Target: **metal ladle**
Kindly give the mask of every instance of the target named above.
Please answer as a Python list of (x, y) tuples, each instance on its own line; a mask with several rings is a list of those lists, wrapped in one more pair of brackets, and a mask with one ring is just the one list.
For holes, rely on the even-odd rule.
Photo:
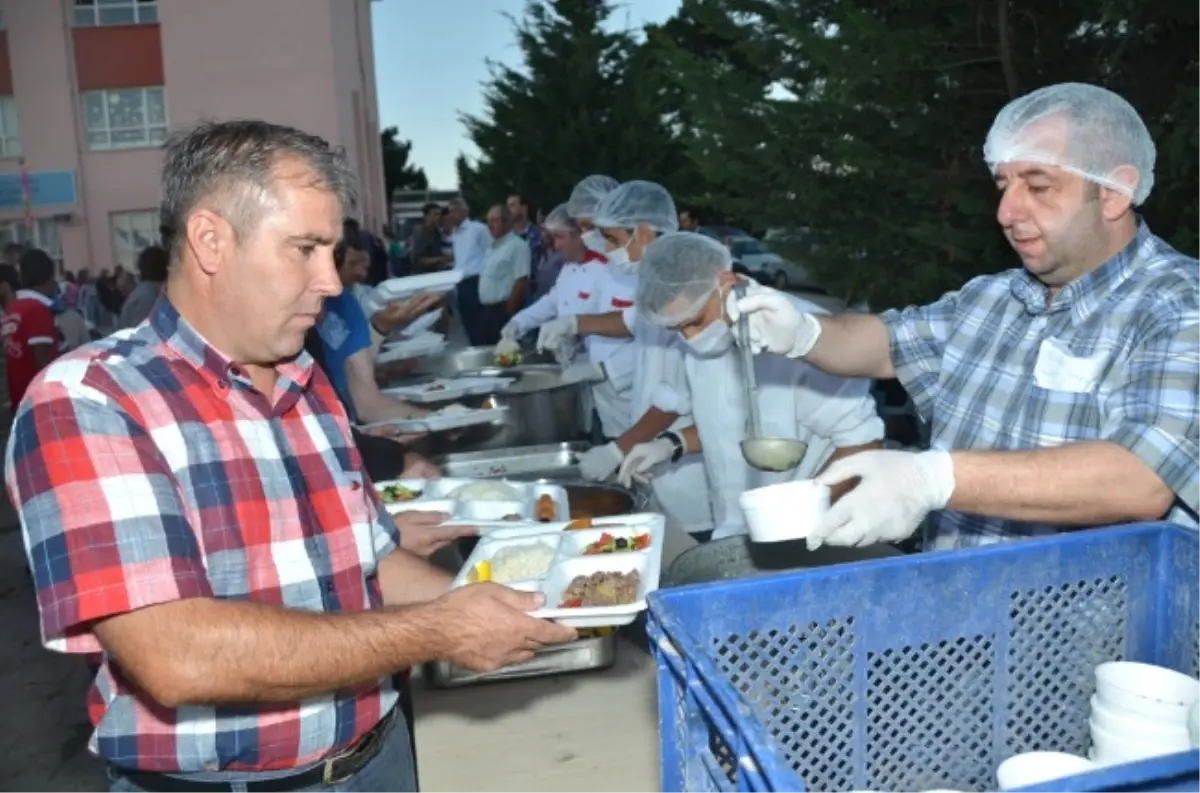
[[(748, 414), (747, 436), (740, 444), (743, 456), (748, 464), (759, 470), (781, 472), (795, 469), (806, 455), (807, 443), (793, 438), (764, 438), (757, 396), (757, 385), (754, 364), (754, 355), (750, 345), (748, 319), (744, 313), (739, 316), (737, 323), (738, 341), (742, 362), (743, 378)], [(739, 300), (745, 296), (745, 287), (739, 280), (734, 287), (735, 295)]]

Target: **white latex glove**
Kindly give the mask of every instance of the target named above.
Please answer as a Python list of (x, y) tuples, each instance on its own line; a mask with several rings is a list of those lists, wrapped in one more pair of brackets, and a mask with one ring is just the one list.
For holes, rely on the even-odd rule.
[(731, 291), (725, 302), (725, 310), (733, 326), (735, 340), (739, 339), (735, 323), (743, 313), (747, 315), (751, 350), (757, 354), (764, 350), (794, 358), (803, 357), (809, 353), (818, 340), (821, 330), (820, 322), (812, 315), (799, 312), (791, 301), (782, 293), (770, 288), (755, 285), (747, 288), (747, 295), (740, 299)]
[(501, 341), (516, 341), (521, 335), (520, 330), (516, 323), (510, 320), (502, 327), (500, 335)]
[(603, 369), (597, 365), (585, 362), (580, 362), (564, 368), (561, 377), (561, 382), (565, 384), (584, 382), (601, 382), (606, 379)]
[(808, 549), (814, 550), (824, 543), (842, 546), (863, 546), (883, 542), (894, 542), (910, 537), (929, 512), (946, 507), (955, 488), (953, 461), (948, 451), (936, 450), (915, 453), (891, 450), (869, 450), (838, 460), (815, 479), (820, 484), (831, 486), (856, 477), (862, 478), (855, 488), (841, 497), (830, 509), (807, 540)]
[(550, 351), (555, 352), (569, 345), (573, 347), (574, 338), (578, 333), (578, 324), (575, 315), (564, 315), (548, 321), (542, 325), (539, 331), (537, 342), (537, 348), (538, 352)]
[(514, 339), (502, 337), (496, 346), (495, 351), (496, 356), (512, 356), (520, 353), (520, 344)]
[(579, 464), (581, 473), (585, 479), (593, 481), (600, 481), (608, 479), (621, 465), (624, 455), (616, 443), (612, 442), (605, 445), (591, 448), (580, 456)]
[(649, 471), (659, 464), (670, 461), (675, 449), (674, 443), (664, 438), (658, 438), (652, 441), (636, 445), (632, 448), (622, 464), (618, 476), (618, 480), (624, 487), (631, 487), (634, 479), (646, 480), (650, 478)]

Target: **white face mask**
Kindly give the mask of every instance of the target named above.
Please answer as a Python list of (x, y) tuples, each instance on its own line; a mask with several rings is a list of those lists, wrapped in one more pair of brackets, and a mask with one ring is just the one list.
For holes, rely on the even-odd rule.
[(730, 350), (734, 344), (734, 339), (729, 327), (723, 320), (717, 319), (699, 333), (691, 338), (685, 340), (693, 352), (702, 357), (708, 358), (722, 355)]
[(590, 250), (601, 255), (605, 254), (606, 243), (604, 238), (600, 231), (594, 229), (584, 233), (581, 239), (585, 246)]
[(638, 263), (631, 260), (628, 253), (628, 242), (626, 245), (605, 253), (608, 263), (616, 268), (624, 274), (632, 274), (636, 273), (638, 267)]

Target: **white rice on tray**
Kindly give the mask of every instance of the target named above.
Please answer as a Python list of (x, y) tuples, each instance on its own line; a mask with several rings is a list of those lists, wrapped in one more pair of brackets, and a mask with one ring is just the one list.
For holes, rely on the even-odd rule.
[(547, 573), (555, 555), (555, 551), (547, 545), (539, 543), (529, 543), (527, 544), (503, 547), (492, 556), (490, 560), (492, 581), (499, 583), (509, 583), (539, 578)]

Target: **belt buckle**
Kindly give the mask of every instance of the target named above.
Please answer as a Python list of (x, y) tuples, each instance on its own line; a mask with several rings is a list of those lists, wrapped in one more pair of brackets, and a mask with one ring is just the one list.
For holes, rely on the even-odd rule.
[(323, 763), (322, 784), (327, 787), (331, 787), (342, 783), (350, 779), (354, 773), (348, 773), (343, 776), (337, 777), (334, 776), (334, 763), (341, 757), (326, 759)]

